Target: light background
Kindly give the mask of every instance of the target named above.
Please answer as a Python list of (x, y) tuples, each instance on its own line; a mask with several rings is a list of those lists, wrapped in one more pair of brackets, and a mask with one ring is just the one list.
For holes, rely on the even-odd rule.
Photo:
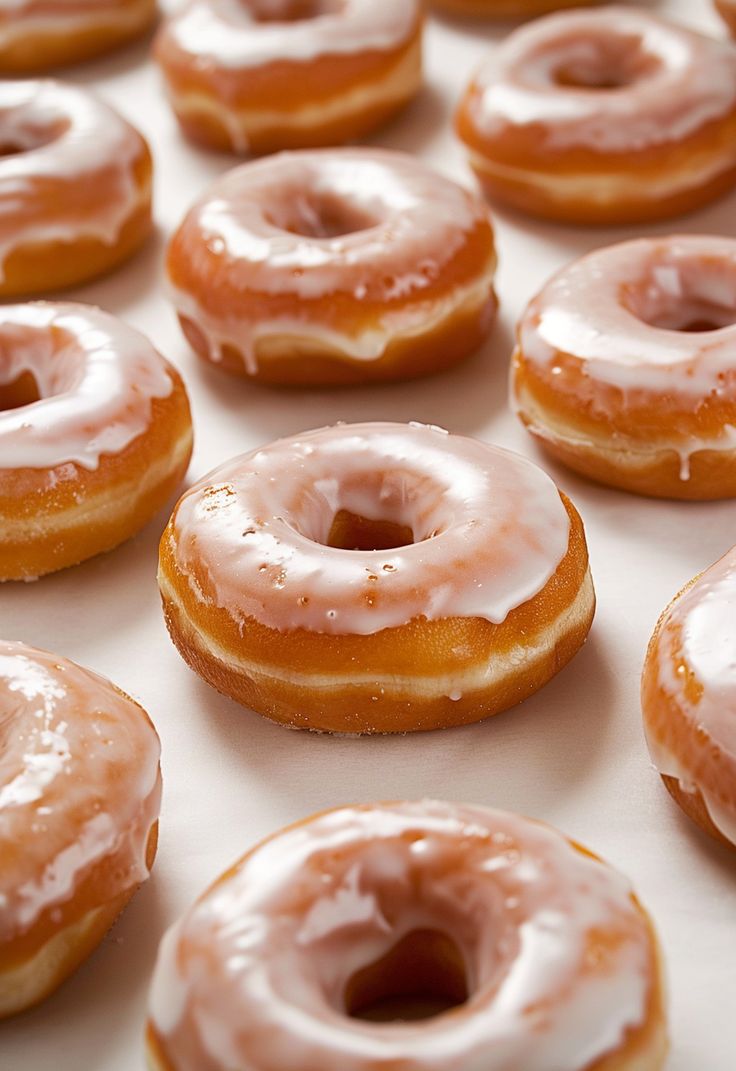
[[(75, 290), (73, 298), (99, 304), (146, 332), (185, 375), (194, 409), (196, 441), (191, 480), (238, 452), (280, 436), (340, 420), (418, 420), (503, 444), (539, 460), (573, 499), (586, 523), (599, 606), (588, 644), (569, 667), (536, 697), (485, 724), (459, 730), (394, 738), (342, 739), (285, 731), (219, 696), (186, 668), (166, 636), (155, 581), (157, 540), (167, 517), (162, 512), (141, 535), (114, 552), (34, 584), (7, 584), (0, 592), (0, 634), (61, 653), (107, 675), (147, 707), (162, 737), (165, 786), (159, 857), (153, 875), (100, 948), (60, 992), (37, 1010), (0, 1027), (0, 1068), (7, 1071), (131, 1071), (142, 1066), (141, 1043), (148, 981), (159, 936), (205, 885), (263, 835), (319, 809), (354, 801), (427, 795), (490, 804), (546, 819), (627, 872), (656, 921), (665, 950), (671, 991), (672, 1052), (667, 1071), (732, 1071), (736, 1065), (736, 867), (728, 855), (694, 830), (671, 802), (650, 765), (640, 726), (638, 680), (646, 644), (660, 611), (685, 582), (720, 556), (736, 539), (736, 507), (730, 502), (696, 505), (649, 501), (591, 485), (543, 459), (506, 407), (506, 376), (514, 321), (551, 272), (582, 252), (637, 233), (706, 232), (736, 235), (736, 195), (682, 221), (649, 229), (584, 231), (544, 225), (497, 211), (501, 317), (485, 350), (452, 373), (404, 385), (331, 392), (278, 393), (235, 381), (199, 362), (188, 352), (160, 286), (164, 242), (195, 195), (233, 161), (189, 147), (177, 132), (145, 45), (72, 71), (64, 77), (97, 89), (145, 132), (155, 154), (157, 235), (144, 253), (109, 280)], [(454, 103), (479, 58), (510, 28), (430, 18), (426, 36), (427, 89), (374, 143), (414, 152), (464, 182), (471, 181), (449, 125)], [(707, 0), (663, 0), (640, 5), (723, 34)]]

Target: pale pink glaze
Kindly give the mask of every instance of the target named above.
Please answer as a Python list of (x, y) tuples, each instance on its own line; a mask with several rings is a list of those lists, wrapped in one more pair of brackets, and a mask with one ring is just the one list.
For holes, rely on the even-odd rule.
[(146, 849), (149, 833), (158, 816), (161, 790), (158, 736), (142, 709), (101, 677), (65, 659), (21, 644), (0, 641), (0, 916), (0, 942), (7, 942), (28, 932), (41, 917), (71, 900), (80, 884), (102, 866), (95, 881), (96, 908), (111, 901), (147, 878)]
[[(376, 1071), (380, 1068), (410, 1071), (581, 1071), (624, 1042), (627, 1032), (644, 1024), (656, 976), (654, 943), (626, 879), (599, 861), (578, 852), (558, 831), (519, 816), (480, 807), (426, 801), (345, 808), (321, 814), (264, 842), (210, 889), (166, 935), (159, 950), (150, 999), (151, 1019), (178, 1071)], [(423, 1022), (378, 1024), (348, 1018), (344, 1005), (346, 985), (356, 971), (376, 961), (412, 930), (429, 928), (449, 935), (464, 956), (469, 994), (467, 1004)], [(605, 957), (592, 955), (586, 939), (592, 930), (611, 933)]]
[(646, 707), (643, 714), (648, 746), (653, 760), (661, 773), (676, 778), (684, 791), (700, 791), (713, 823), (736, 847), (736, 546), (704, 573), (674, 601), (660, 625), (648, 658), (655, 663), (658, 684), (675, 703), (688, 728), (697, 730), (697, 742), (686, 748), (675, 724), (670, 734), (658, 724), (652, 724)]
[[(200, 326), (209, 344), (211, 360), (219, 361), (222, 344), (231, 344), (244, 352), (249, 372), (257, 371), (256, 344), (270, 336), (314, 337), (361, 360), (379, 359), (393, 334), (422, 329), (437, 311), (437, 299), (425, 293), (450, 265), (473, 232), (484, 231), (489, 258), (478, 266), (474, 283), (491, 289), (495, 258), (489, 212), (480, 198), (405, 154), (385, 150), (339, 149), (284, 153), (239, 167), (221, 177), (188, 213), (173, 240), (169, 258), (170, 291), (177, 310)], [(283, 299), (283, 308), (265, 323), (257, 313), (249, 314), (249, 292)], [(348, 227), (347, 233), (331, 234), (329, 222), (336, 214)], [(385, 306), (378, 319), (365, 326), (366, 306)], [(339, 293), (341, 304), (330, 309), (321, 299)], [(175, 265), (180, 258), (186, 262), (185, 269)]]
[[(508, 130), (527, 128), (537, 131), (539, 149), (562, 150), (579, 148), (614, 153), (643, 152), (649, 147), (680, 141), (714, 121), (729, 115), (736, 106), (736, 49), (729, 43), (709, 38), (643, 11), (621, 6), (608, 6), (602, 10), (558, 13), (541, 18), (513, 32), (474, 77), (468, 100), (469, 113), (481, 137), (500, 138)], [(616, 83), (612, 88), (583, 88), (557, 82), (562, 71), (587, 87), (609, 80)]]
[(36, 302), (0, 307), (0, 385), (11, 384), (24, 373), (31, 372), (38, 385), (41, 400), (15, 409), (0, 411), (0, 469), (35, 468), (44, 469), (71, 462), (88, 469), (97, 469), (102, 454), (118, 453), (150, 427), (152, 400), (170, 396), (174, 383), (167, 364), (144, 336), (102, 310), (81, 304)]
[[(317, 0), (300, 3), (296, 0), (192, 0), (183, 10), (171, 17), (159, 38), (159, 54), (165, 62), (174, 53), (187, 56), (199, 69), (206, 68), (211, 72), (219, 67), (231, 70), (254, 68), (281, 61), (305, 64), (325, 56), (351, 54), (369, 51), (391, 51), (404, 45), (416, 30), (420, 17), (419, 0)], [(289, 18), (289, 12), (304, 11), (302, 18)]]
[[(565, 390), (565, 362), (571, 358), (583, 368), (585, 401), (615, 423), (616, 413), (652, 401), (652, 396), (672, 400), (692, 414), (709, 398), (736, 406), (736, 239), (691, 235), (670, 237), (633, 240), (598, 250), (577, 260), (557, 273), (528, 306), (519, 324), (519, 345), (522, 358), (553, 376), (560, 392)], [(736, 427), (726, 424), (719, 439), (697, 438), (689, 429), (670, 444), (683, 459), (683, 476), (687, 476), (687, 458), (699, 450), (736, 449)], [(682, 330), (697, 321), (724, 325), (704, 332)]]
[(143, 138), (120, 115), (89, 92), (52, 81), (0, 81), (0, 147), (10, 153), (0, 157), (0, 278), (4, 261), (12, 251), (29, 243), (53, 241), (71, 242), (89, 236), (111, 245), (117, 241), (123, 226), (141, 202), (134, 169), (145, 153)]
[[(198, 599), (224, 609), (241, 627), (249, 617), (278, 630), (302, 628), (321, 633), (368, 635), (416, 618), (479, 617), (501, 623), (510, 611), (536, 595), (555, 572), (569, 546), (569, 519), (556, 486), (542, 471), (526, 459), (509, 451), (429, 426), (374, 423), (335, 426), (284, 439), (225, 463), (187, 491), (175, 508), (167, 535), (177, 568), (187, 576)], [(412, 528), (414, 544), (383, 551), (355, 551), (324, 546), (334, 517), (341, 509), (372, 520), (386, 520)]]

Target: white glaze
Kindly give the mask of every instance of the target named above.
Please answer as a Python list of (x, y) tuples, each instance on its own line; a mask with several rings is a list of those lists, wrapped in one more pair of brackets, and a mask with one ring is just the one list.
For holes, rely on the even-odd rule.
[[(642, 1026), (655, 979), (653, 942), (625, 879), (600, 862), (578, 852), (560, 833), (524, 818), (482, 808), (426, 801), (347, 808), (320, 815), (263, 843), (193, 907), (162, 942), (151, 991), (151, 1017), (178, 1071), (346, 1071), (374, 1071), (394, 1065), (412, 1071), (561, 1071), (581, 1071), (624, 1042), (627, 1031)], [(346, 985), (354, 972), (380, 958), (408, 933), (421, 928), (437, 929), (454, 940), (465, 961), (470, 999), (464, 1007), (419, 1023), (374, 1024), (347, 1018), (343, 1004)], [(585, 937), (592, 929), (612, 934), (604, 964), (591, 956)]]
[[(484, 233), (487, 250), (472, 279), (456, 279), (456, 286), (491, 286), (495, 260), (489, 212), (480, 198), (404, 154), (382, 150), (348, 149), (285, 153), (235, 169), (216, 182), (188, 214), (173, 239), (168, 260), (170, 292), (177, 310), (203, 328), (215, 354), (224, 340), (238, 347), (255, 368), (255, 340), (288, 335), (328, 338), (330, 345), (361, 359), (375, 359), (383, 355), (392, 318), (403, 333), (424, 326), (437, 310), (437, 294), (427, 294), (474, 232)], [(338, 236), (320, 235), (326, 215), (337, 210), (357, 229)], [(267, 318), (260, 309), (249, 312), (249, 294), (262, 295), (271, 301), (275, 312)], [(223, 311), (221, 289), (239, 296), (230, 313)], [(340, 313), (324, 307), (321, 299), (340, 294)], [(299, 234), (285, 228), (296, 224), (313, 233)]]
[[(376, 424), (335, 426), (284, 439), (230, 461), (209, 474), (183, 496), (173, 513), (168, 536), (177, 568), (187, 576), (198, 599), (226, 610), (241, 627), (249, 617), (278, 630), (302, 628), (317, 632), (366, 635), (404, 624), (413, 618), (480, 617), (497, 623), (540, 591), (555, 572), (568, 549), (569, 519), (554, 483), (531, 462), (508, 451), (424, 425)], [(415, 543), (387, 551), (351, 551), (324, 546), (333, 518), (339, 510), (411, 527)]]
[[(331, 12), (294, 21), (276, 21), (277, 13), (294, 6), (287, 0), (195, 0), (169, 20), (159, 39), (159, 56), (174, 48), (194, 59), (199, 66), (237, 70), (258, 67), (280, 61), (305, 64), (325, 56), (346, 55), (369, 51), (391, 51), (404, 45), (416, 30), (420, 16), (418, 0), (345, 0)], [(255, 13), (259, 7), (262, 12), (270, 9), (272, 21), (259, 21)]]
[(676, 599), (659, 628), (654, 653), (658, 684), (676, 704), (690, 731), (697, 730), (698, 747), (683, 747), (683, 737), (663, 737), (663, 727), (652, 723), (653, 713), (644, 712), (644, 722), (650, 754), (660, 772), (677, 779), (685, 791), (700, 790), (713, 823), (736, 847), (736, 551), (735, 547), (701, 576)]
[(0, 385), (11, 384), (24, 373), (32, 373), (38, 385), (41, 400), (15, 409), (0, 411), (0, 469), (49, 468), (73, 462), (87, 469), (96, 469), (103, 454), (119, 453), (150, 426), (152, 399), (169, 397), (174, 385), (165, 362), (143, 335), (98, 309), (78, 304), (37, 302), (0, 308)]
[[(521, 357), (552, 379), (552, 389), (564, 390), (564, 363), (572, 358), (585, 377), (581, 389), (594, 408), (615, 423), (616, 413), (657, 398), (674, 400), (688, 412), (695, 412), (708, 398), (736, 406), (736, 240), (686, 234), (674, 237), (635, 240), (598, 250), (572, 263), (554, 276), (528, 306), (519, 324), (519, 346)], [(688, 458), (700, 449), (734, 449), (734, 427), (725, 423), (718, 440), (689, 434), (673, 444), (687, 469)], [(718, 329), (693, 332), (675, 329), (699, 320), (725, 324)]]
[[(141, 201), (133, 168), (144, 153), (142, 138), (122, 117), (90, 93), (52, 80), (36, 81), (4, 81), (0, 83), (0, 144), (19, 150), (0, 158), (0, 270), (11, 251), (30, 243), (56, 241), (71, 243), (82, 237), (92, 237), (112, 246), (118, 239), (122, 228)], [(79, 186), (87, 190), (84, 199), (79, 197)]]
[[(610, 5), (600, 11), (566, 12), (540, 18), (512, 33), (476, 75), (466, 101), (471, 120), (482, 139), (502, 139), (507, 131), (522, 128), (537, 130), (540, 150), (561, 151), (578, 148), (604, 153), (643, 152), (649, 147), (676, 143), (695, 134), (710, 122), (730, 116), (736, 107), (736, 49), (728, 42), (711, 39), (648, 13)], [(578, 69), (594, 79), (623, 69), (635, 75), (634, 83), (610, 89), (589, 89), (558, 85), (554, 74), (561, 69)], [(652, 65), (652, 70), (636, 71), (636, 58)]]
[(44, 913), (67, 902), (99, 863), (108, 860), (107, 872), (96, 879), (96, 906), (110, 901), (148, 877), (145, 857), (148, 834), (158, 815), (160, 797), (159, 746), (157, 735), (142, 710), (105, 680), (65, 659), (16, 643), (0, 642), (0, 923), (0, 943), (26, 933)]

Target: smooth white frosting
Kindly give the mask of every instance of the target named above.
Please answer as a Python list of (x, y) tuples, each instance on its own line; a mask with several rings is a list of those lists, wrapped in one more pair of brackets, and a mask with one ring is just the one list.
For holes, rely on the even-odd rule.
[(110, 245), (115, 244), (125, 223), (141, 202), (134, 169), (145, 153), (142, 137), (118, 113), (87, 91), (50, 80), (42, 81), (0, 81), (0, 145), (14, 151), (0, 158), (0, 268), (11, 252), (30, 243), (57, 241), (70, 243), (89, 236)]
[[(429, 426), (375, 423), (337, 426), (304, 433), (250, 452), (219, 467), (185, 493), (174, 510), (167, 535), (177, 569), (187, 576), (198, 599), (224, 609), (242, 627), (249, 617), (279, 630), (300, 628), (334, 634), (371, 634), (416, 618), (479, 617), (501, 623), (513, 609), (535, 596), (553, 575), (568, 550), (570, 521), (555, 484), (535, 465), (515, 453)], [(354, 551), (325, 546), (333, 519), (341, 509), (372, 520), (384, 520), (411, 528), (415, 543), (388, 551)]]
[[(215, 356), (224, 341), (239, 347), (252, 371), (257, 367), (256, 342), (283, 335), (332, 339), (332, 345), (362, 359), (375, 359), (384, 353), (387, 334), (423, 326), (436, 310), (437, 296), (431, 286), (453, 271), (453, 262), (472, 234), (483, 234), (482, 251), (472, 279), (456, 278), (455, 286), (483, 283), (490, 290), (496, 261), (489, 212), (481, 199), (407, 155), (384, 150), (342, 149), (284, 153), (236, 168), (217, 181), (187, 215), (173, 239), (168, 260), (170, 291), (176, 309), (202, 329)], [(349, 232), (331, 236), (329, 225), (337, 215)], [(260, 295), (270, 302), (268, 317), (256, 302)], [(323, 299), (332, 295), (340, 300), (326, 308)]]
[[(565, 370), (571, 359), (584, 375), (582, 391), (595, 412), (602, 413), (615, 424), (617, 413), (656, 398), (672, 399), (690, 414), (710, 399), (736, 407), (736, 239), (697, 235), (632, 240), (596, 251), (577, 260), (557, 273), (530, 303), (519, 324), (519, 348), (522, 359), (543, 371), (554, 389), (565, 391)], [(736, 442), (736, 426), (726, 423), (715, 441), (709, 432), (700, 437), (689, 432), (671, 443), (681, 456), (686, 477), (689, 456), (701, 449), (732, 450)], [(698, 321), (725, 325), (712, 330), (698, 331), (678, 330)], [(662, 448), (659, 438), (652, 447)]]
[(331, 4), (317, 0), (312, 5), (319, 15), (292, 20), (278, 16), (298, 6), (291, 0), (194, 0), (180, 12), (172, 16), (162, 32), (158, 45), (161, 55), (173, 47), (190, 56), (200, 65), (230, 69), (254, 68), (276, 62), (307, 63), (323, 56), (344, 55), (369, 51), (391, 51), (405, 44), (417, 28), (420, 17), (419, 0), (343, 0)]
[[(466, 102), (468, 113), (481, 138), (489, 138), (489, 146), (510, 130), (523, 128), (538, 131), (538, 147), (543, 151), (581, 148), (603, 153), (643, 152), (650, 147), (675, 143), (698, 132), (710, 122), (731, 115), (736, 107), (736, 48), (728, 42), (712, 39), (643, 11), (621, 6), (608, 6), (600, 10), (553, 14), (536, 20), (512, 33), (474, 77)], [(626, 83), (612, 88), (585, 88), (557, 83), (559, 71), (571, 72), (580, 80), (591, 83), (608, 78)]]
[(697, 734), (697, 747), (690, 748), (673, 726), (671, 733), (661, 726), (653, 711), (644, 710), (644, 722), (650, 754), (660, 772), (677, 779), (685, 791), (700, 791), (712, 820), (719, 830), (736, 846), (736, 547), (704, 573), (675, 600), (659, 627), (653, 654), (658, 684), (676, 705), (689, 730)]
[(149, 832), (158, 815), (160, 798), (159, 745), (157, 735), (141, 708), (115, 689), (108, 681), (58, 656), (20, 644), (0, 641), (0, 900), (0, 941), (8, 941), (26, 932), (44, 913), (67, 902), (99, 863), (108, 860), (107, 872), (96, 879), (97, 904), (108, 902), (148, 877), (145, 856)]
[(170, 396), (174, 384), (166, 363), (144, 336), (101, 310), (80, 304), (36, 302), (0, 307), (0, 386), (14, 383), (24, 373), (32, 373), (39, 388), (40, 400), (14, 409), (0, 411), (0, 469), (50, 468), (72, 461), (87, 469), (97, 469), (102, 454), (118, 453), (150, 427), (152, 399)]
[[(151, 1019), (178, 1071), (220, 1071), (235, 1067), (263, 1071), (369, 1071), (379, 1066), (411, 1067), (412, 1071), (501, 1071), (512, 1067), (532, 1071), (582, 1071), (625, 1042), (627, 1033), (645, 1023), (656, 973), (653, 942), (626, 880), (601, 862), (578, 851), (558, 831), (517, 816), (479, 807), (428, 801), (345, 808), (319, 815), (264, 842), (198, 901), (162, 942), (150, 994)], [(354, 972), (379, 959), (410, 932), (430, 928), (451, 937), (464, 958), (470, 997), (465, 1005), (423, 1022), (379, 1024), (350, 1019), (344, 1011), (345, 989)], [(594, 932), (605, 942), (605, 955), (598, 956), (590, 942)]]

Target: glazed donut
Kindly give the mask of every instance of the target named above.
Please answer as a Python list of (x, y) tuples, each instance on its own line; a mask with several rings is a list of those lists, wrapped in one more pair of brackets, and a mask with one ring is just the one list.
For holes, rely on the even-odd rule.
[(683, 499), (710, 499), (736, 495), (736, 240), (704, 236), (679, 236), (628, 241), (587, 255), (560, 271), (530, 303), (520, 322), (512, 373), (512, 400), (523, 423), (548, 452), (578, 472), (603, 483), (640, 494)]
[(736, 180), (736, 48), (730, 43), (712, 39), (630, 7), (611, 6), (599, 11), (563, 13), (549, 16), (513, 32), (471, 82), (456, 114), (457, 132), (469, 151), (471, 163), (488, 195), (533, 215), (578, 224), (615, 224), (652, 221), (690, 211), (730, 189)]
[(478, 721), (525, 699), (555, 675), (582, 646), (592, 620), (595, 603), (583, 528), (577, 512), (544, 473), (526, 459), (499, 448), (426, 426), (378, 423), (327, 428), (279, 441), (224, 464), (191, 488), (177, 504), (160, 544), (159, 584), (171, 637), (188, 664), (216, 689), (265, 716), (294, 727), (356, 733), (426, 730)]
[(488, 18), (530, 18), (561, 9), (582, 6), (588, 6), (600, 0), (430, 0), (431, 6), (456, 14)]
[(180, 376), (140, 334), (100, 310), (85, 305), (38, 303), (0, 308), (0, 580), (31, 579), (76, 563), (114, 547), (135, 534), (164, 503), (186, 472), (193, 442), (187, 396)]
[(110, 682), (64, 658), (20, 644), (0, 641), (0, 956), (0, 1019), (21, 1012), (47, 997), (91, 953), (149, 873), (156, 852), (161, 786), (158, 737), (144, 710)]
[(142, 35), (154, 21), (156, 9), (155, 0), (65, 0), (64, 4), (56, 0), (12, 0), (3, 4), (0, 14), (0, 73), (6, 75), (33, 73), (79, 62), (110, 51)]
[(686, 814), (705, 831), (732, 848), (736, 848), (736, 574), (736, 547), (682, 590), (660, 618), (648, 648), (642, 679), (642, 703), (645, 732), (650, 753), (667, 789)]
[[(356, 806), (324, 812), (266, 839), (223, 875), (166, 934), (159, 949), (149, 1002), (148, 1049), (153, 1071), (343, 1071), (475, 1069), (486, 1071), (659, 1071), (667, 1049), (661, 961), (652, 925), (625, 878), (553, 828), (500, 810), (427, 801)], [(424, 1021), (406, 1021), (404, 1009), (423, 1005)]]
[(422, 20), (420, 0), (193, 0), (179, 13), (170, 18), (156, 37), (155, 53), (165, 79), (172, 106), (185, 134), (196, 142), (221, 150), (261, 154), (283, 149), (341, 144), (368, 134), (394, 115), (420, 90), (422, 76), (421, 43)]
[(715, 7), (731, 31), (732, 35), (736, 35), (736, 0), (714, 0)]
[(493, 283), (496, 261), (493, 230), (483, 201), (403, 153), (353, 149), (289, 153), (241, 166), (220, 178), (189, 212), (170, 243), (167, 260), (169, 289), (185, 334), (197, 353), (225, 370), (273, 384), (329, 385), (413, 377), (431, 373), (456, 363), (482, 344), (497, 311)]
[(151, 231), (151, 155), (143, 137), (114, 111), (86, 91), (49, 81), (0, 81), (0, 297), (42, 293), (80, 283), (111, 270), (134, 253)]

